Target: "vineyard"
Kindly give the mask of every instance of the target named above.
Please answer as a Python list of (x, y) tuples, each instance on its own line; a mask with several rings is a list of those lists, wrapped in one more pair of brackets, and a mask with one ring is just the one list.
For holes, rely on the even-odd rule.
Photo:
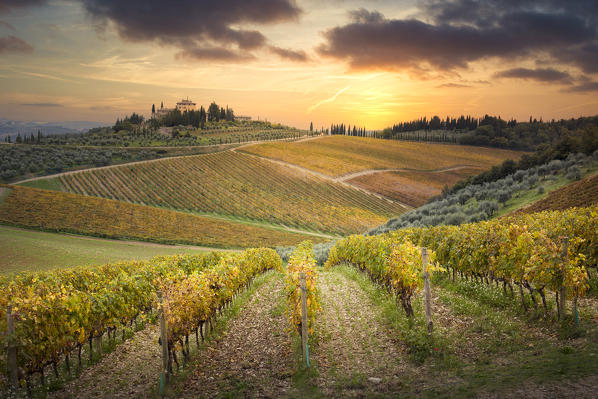
[[(115, 353), (128, 342), (120, 334), (131, 336), (131, 321), (155, 325), (160, 318), (162, 338), (146, 343), (157, 349), (164, 342), (164, 376), (176, 390), (166, 397), (216, 396), (227, 392), (233, 397), (285, 392), (302, 397), (314, 392), (328, 396), (422, 396), (473, 396), (490, 389), (508, 393), (513, 386), (529, 386), (529, 381), (594, 375), (598, 315), (589, 285), (598, 271), (598, 210), (597, 206), (506, 217), (490, 221), (453, 226), (403, 229), (374, 236), (353, 235), (336, 241), (322, 270), (316, 266), (312, 244), (306, 240), (295, 248), (285, 268), (274, 250), (254, 249), (235, 254), (215, 252), (192, 256), (157, 257), (149, 261), (125, 262), (105, 266), (20, 274), (1, 278), (0, 311), (10, 312), (15, 332), (5, 346), (19, 348), (16, 353), (23, 389), (38, 389), (80, 369), (102, 359), (102, 338), (114, 343)], [(278, 270), (254, 296), (260, 299), (242, 310), (259, 319), (241, 317), (228, 333), (219, 336), (214, 323), (234, 305), (233, 299), (257, 275), (269, 269)], [(305, 330), (309, 332), (308, 366), (315, 371), (310, 374), (289, 347)], [(5, 312), (0, 315), (0, 330), (8, 329)], [(586, 392), (577, 385), (571, 393)], [(291, 382), (303, 378), (307, 386)], [(49, 368), (55, 375), (42, 374)], [(305, 306), (300, 297), (305, 290)]]
[(124, 342), (125, 330), (137, 320), (143, 320), (159, 311), (166, 326), (160, 343), (169, 354), (166, 374), (173, 374), (173, 361), (178, 366), (177, 351), (187, 360), (189, 353), (189, 336), (194, 335), (198, 346), (200, 333), (202, 341), (218, 312), (228, 305), (237, 293), (249, 284), (256, 275), (271, 269), (282, 269), (282, 262), (272, 249), (251, 249), (235, 255), (215, 252), (192, 256), (158, 257), (146, 262), (124, 262), (92, 268), (79, 268), (37, 273), (24, 273), (0, 280), (0, 330), (9, 331), (8, 352), (2, 351), (1, 363), (11, 371), (11, 378), (17, 378), (24, 381), (30, 393), (32, 385), (31, 377), (39, 372), (41, 387), (45, 384), (44, 368), (51, 364), (58, 380), (58, 364), (62, 362), (70, 375), (72, 357), (76, 356), (79, 369), (82, 363), (83, 346), (89, 344), (88, 355), (93, 361), (94, 348), (101, 356), (103, 336), (113, 341), (117, 329), (122, 330)]
[(450, 171), (436, 172), (424, 172), (420, 171), (402, 172), (384, 172), (368, 174), (351, 179), (348, 182), (356, 186), (372, 191), (414, 207), (422, 206), (431, 198), (440, 194), (444, 186), (451, 186), (463, 178), (479, 173), (481, 169), (465, 167)]
[(338, 136), (330, 136), (317, 139), (291, 143), (283, 142), (259, 144), (243, 147), (242, 151), (265, 157), (284, 161), (335, 177), (370, 169), (393, 169), (397, 168), (424, 171), (431, 171), (459, 166), (465, 166), (486, 169), (507, 159), (518, 160), (524, 152), (464, 146), (392, 141), (369, 138)]
[(367, 271), (373, 280), (382, 284), (398, 296), (407, 314), (411, 314), (409, 300), (419, 277), (416, 255), (412, 252), (411, 242), (433, 249), (438, 262), (454, 280), (457, 275), (465, 278), (483, 282), (501, 284), (505, 293), (509, 290), (513, 294), (513, 285), (518, 287), (522, 305), (527, 310), (527, 303), (523, 290), (528, 291), (535, 310), (538, 311), (539, 299), (545, 312), (549, 312), (547, 292), (555, 294), (558, 315), (563, 316), (565, 299), (573, 299), (575, 317), (577, 318), (577, 301), (585, 294), (589, 287), (590, 270), (598, 272), (598, 208), (592, 207), (514, 216), (495, 220), (458, 226), (445, 226), (405, 229), (376, 236), (352, 236), (339, 241), (332, 247), (327, 264), (331, 266), (343, 262), (351, 263)]
[(237, 247), (270, 246), (295, 244), (311, 236), (268, 228), (167, 210), (106, 199), (18, 186), (10, 186), (11, 192), (0, 206), (0, 222), (11, 225), (60, 232), (67, 232), (101, 237), (147, 241), (169, 244), (175, 243), (216, 247)]
[(166, 160), (149, 164), (139, 164), (85, 172), (61, 176), (60, 181), (67, 191), (81, 195), (101, 197), (122, 201), (193, 212), (227, 216), (331, 233), (341, 234), (362, 232), (404, 211), (402, 206), (338, 183), (336, 183), (258, 158), (234, 152), (226, 152), (201, 156)]
[(551, 192), (544, 198), (534, 203), (515, 212), (516, 213), (533, 213), (548, 210), (564, 210), (571, 207), (581, 207), (593, 205), (598, 202), (598, 173), (584, 179)]

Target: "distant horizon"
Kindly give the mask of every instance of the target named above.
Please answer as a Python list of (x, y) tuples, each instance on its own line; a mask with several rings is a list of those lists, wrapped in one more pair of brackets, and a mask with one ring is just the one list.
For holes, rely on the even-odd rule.
[(598, 114), (598, 29), (598, 4), (582, 0), (562, 3), (539, 0), (513, 2), (469, 0), (379, 0), (375, 2), (362, 0), (262, 0), (250, 3), (237, 0), (219, 3), (203, 0), (179, 2), (177, 7), (157, 0), (131, 1), (96, 0), (57, 2), (46, 0), (21, 0), (0, 4), (0, 83), (0, 115), (16, 120), (52, 122), (70, 120), (111, 122), (133, 112), (149, 116), (152, 103), (173, 104), (186, 96), (205, 106), (212, 101), (232, 107), (237, 113), (301, 128), (320, 127), (342, 122), (379, 130), (398, 121), (412, 120), (425, 115), (499, 115), (505, 119), (525, 120), (529, 115), (549, 121)]
[[(470, 116), (475, 119), (481, 119), (486, 115), (493, 117), (498, 117), (506, 121), (514, 119), (519, 123), (528, 121), (530, 116), (538, 121), (546, 122), (550, 122), (554, 119), (556, 121), (574, 119), (597, 116), (598, 113), (594, 114), (580, 115), (562, 118), (545, 118), (540, 116), (532, 115), (521, 119), (506, 117), (496, 114), (486, 113), (483, 115), (473, 115), (469, 114), (451, 115), (440, 115), (434, 114), (417, 116), (411, 119), (407, 119), (397, 120), (384, 127), (376, 129), (371, 129), (365, 125), (366, 130), (371, 131), (380, 131), (395, 124), (403, 122), (410, 122), (425, 117), (429, 119), (437, 115), (443, 121), (446, 117), (455, 118), (462, 116)], [(95, 127), (106, 127), (113, 126), (116, 120), (131, 115), (131, 113), (117, 116), (112, 121), (86, 120), (14, 120), (0, 115), (0, 120), (33, 124), (35, 123), (66, 127), (60, 124), (84, 123), (97, 124)], [(345, 122), (341, 120), (323, 126), (324, 130), (332, 125), (340, 124)], [(134, 112), (141, 115), (146, 119), (151, 118), (151, 111), (146, 116), (140, 112)], [(291, 125), (287, 126), (307, 130), (309, 129), (309, 121), (308, 126), (304, 128)], [(268, 119), (267, 122), (276, 123), (284, 123), (274, 119), (272, 120)], [(314, 124), (313, 128), (318, 130), (322, 127)], [(244, 116), (251, 116), (253, 121), (259, 120), (250, 115), (241, 115)], [(346, 126), (354, 126), (353, 123), (346, 123)], [(259, 121), (265, 121), (262, 117)], [(365, 127), (356, 124), (357, 127)]]

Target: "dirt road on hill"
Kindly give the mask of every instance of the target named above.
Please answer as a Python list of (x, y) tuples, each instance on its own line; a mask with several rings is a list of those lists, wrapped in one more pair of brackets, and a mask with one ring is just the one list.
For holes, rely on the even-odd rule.
[(413, 172), (436, 173), (440, 173), (453, 171), (475, 167), (474, 165), (459, 165), (446, 168), (433, 170), (421, 170), (401, 168), (385, 169), (372, 169), (364, 170), (357, 172), (346, 174), (333, 179), (338, 182), (343, 182), (348, 181), (352, 179), (366, 175), (388, 172)]
[[(94, 167), (69, 171), (59, 173), (50, 175), (39, 176), (18, 181), (10, 184), (16, 185), (27, 182), (53, 178), (89, 171), (108, 169), (123, 166), (131, 166), (133, 165), (150, 163), (170, 159), (176, 159), (195, 156), (206, 155), (210, 153), (204, 154), (193, 154), (159, 158), (154, 159), (130, 162), (98, 167)], [(285, 139), (280, 139), (260, 141), (253, 141), (241, 144), (236, 143), (224, 144), (217, 144), (202, 146), (197, 146), (202, 148), (211, 147), (222, 147), (227, 146), (221, 151), (216, 151), (211, 153), (219, 152), (230, 151), (240, 147), (268, 142), (285, 141), (292, 141), (296, 139), (283, 138)], [(170, 149), (174, 147), (135, 147), (135, 149), (145, 149), (149, 150)], [(126, 149), (130, 147), (117, 147), (121, 149)], [(232, 146), (234, 148), (227, 148)]]

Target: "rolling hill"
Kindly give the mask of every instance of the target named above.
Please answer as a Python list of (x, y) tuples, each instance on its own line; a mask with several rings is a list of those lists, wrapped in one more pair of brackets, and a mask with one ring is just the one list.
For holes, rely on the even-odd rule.
[(360, 233), (406, 210), (404, 206), (362, 191), (340, 182), (334, 182), (308, 173), (252, 156), (231, 151), (219, 153), (93, 170), (61, 176), (60, 181), (64, 190), (73, 193), (198, 213), (224, 216), (337, 234)]
[(598, 203), (598, 174), (594, 174), (583, 179), (556, 190), (552, 191), (545, 197), (527, 206), (521, 208), (515, 212), (515, 214), (524, 213), (532, 213), (550, 210), (564, 210), (573, 207), (587, 207)]
[(4, 186), (3, 200), (0, 206), (0, 223), (57, 232), (64, 232), (111, 238), (138, 240), (169, 244), (186, 244), (228, 248), (286, 245), (295, 244), (306, 239), (321, 241), (322, 237), (309, 235), (278, 229), (239, 223), (231, 221), (116, 201), (102, 198), (88, 197), (75, 194), (18, 186)]
[(420, 206), (430, 198), (441, 193), (442, 188), (446, 185), (450, 186), (465, 177), (475, 175), (508, 159), (518, 160), (525, 152), (477, 147), (430, 143), (383, 140), (370, 138), (343, 136), (325, 136), (320, 138), (291, 142), (265, 143), (240, 147), (240, 151), (294, 165), (310, 170), (376, 193), (411, 206)]

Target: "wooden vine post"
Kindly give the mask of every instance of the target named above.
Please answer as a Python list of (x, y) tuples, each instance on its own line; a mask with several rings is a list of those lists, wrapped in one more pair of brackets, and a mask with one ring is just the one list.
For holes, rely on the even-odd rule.
[(425, 309), (428, 334), (432, 336), (433, 326), (431, 310), (431, 294), (428, 267), (427, 269), (428, 257), (427, 248), (423, 247), (422, 250), (422, 259), (424, 284)]
[(17, 348), (14, 342), (14, 321), (12, 313), (12, 306), (8, 304), (7, 313), (7, 333), (9, 338), (7, 352), (7, 365), (10, 385), (12, 389), (16, 390), (18, 386), (18, 379), (17, 356)]
[(305, 273), (301, 273), (300, 276), (301, 303), (301, 320), (302, 329), (301, 333), (302, 345), (302, 350), (303, 356), (305, 360), (306, 367), (309, 368), (309, 361), (308, 338), (308, 326), (307, 303), (307, 294), (306, 277)]
[(167, 335), (167, 324), (162, 295), (162, 291), (158, 291), (159, 306), (160, 320), (160, 339), (162, 350), (162, 369), (160, 375), (160, 395), (164, 396), (165, 392), (165, 387), (169, 380), (169, 374), (168, 370), (169, 360), (169, 355)]
[(563, 280), (561, 286), (559, 294), (559, 319), (563, 320), (565, 316), (566, 296), (566, 289), (565, 285), (566, 273), (566, 265), (568, 254), (568, 238), (564, 238), (563, 242), (562, 255), (561, 253), (562, 261), (562, 271), (563, 277), (562, 275)]

